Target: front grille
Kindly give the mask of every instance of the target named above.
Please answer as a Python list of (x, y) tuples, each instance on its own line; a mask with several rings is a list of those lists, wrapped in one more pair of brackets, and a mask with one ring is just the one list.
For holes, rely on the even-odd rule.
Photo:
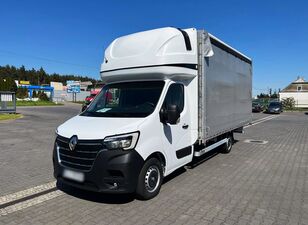
[(56, 143), (58, 148), (58, 152), (61, 165), (65, 166), (66, 167), (83, 171), (89, 171), (93, 165), (94, 161), (96, 158), (99, 151), (103, 149), (103, 147), (102, 140), (78, 140), (78, 142), (74, 150), (72, 152), (69, 148), (69, 138), (58, 136), (56, 139)]

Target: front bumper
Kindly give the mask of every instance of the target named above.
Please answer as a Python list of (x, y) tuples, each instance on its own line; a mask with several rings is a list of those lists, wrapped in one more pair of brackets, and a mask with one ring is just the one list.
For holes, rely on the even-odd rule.
[(278, 110), (267, 110), (268, 113), (275, 114), (279, 114), (281, 112)]
[[(58, 158), (58, 153), (55, 145), (53, 153), (54, 177), (59, 181), (65, 184), (79, 188), (91, 191), (107, 193), (131, 193), (135, 192), (137, 184), (139, 174), (144, 163), (143, 158), (134, 150), (125, 151), (121, 150), (103, 150), (98, 153), (92, 167), (89, 171), (79, 171), (75, 169), (66, 167), (59, 163)], [(65, 169), (71, 170), (84, 173), (85, 180), (81, 183), (70, 180), (63, 177), (63, 173)]]

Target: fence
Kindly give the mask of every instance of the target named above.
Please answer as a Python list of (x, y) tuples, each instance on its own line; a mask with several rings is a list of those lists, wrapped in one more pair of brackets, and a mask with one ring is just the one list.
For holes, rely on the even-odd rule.
[[(68, 93), (65, 91), (55, 90), (54, 92), (53, 101), (56, 102), (69, 101), (73, 101), (73, 93)], [(90, 95), (90, 91), (80, 91), (80, 93), (76, 93), (76, 101), (84, 101), (86, 97)]]
[(0, 92), (0, 113), (16, 113), (16, 97), (14, 92)]

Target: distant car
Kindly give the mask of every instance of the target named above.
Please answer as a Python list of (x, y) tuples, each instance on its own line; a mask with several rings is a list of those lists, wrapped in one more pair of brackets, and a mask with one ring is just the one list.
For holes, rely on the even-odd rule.
[(261, 112), (263, 110), (261, 105), (259, 103), (253, 102), (252, 105), (252, 112)]
[(270, 102), (267, 108), (266, 112), (269, 113), (276, 113), (278, 114), (282, 112), (283, 111), (282, 106), (283, 105), (279, 102)]
[(84, 104), (82, 106), (82, 111), (84, 111), (93, 100), (99, 92), (100, 91), (92, 91), (89, 96), (86, 97), (85, 100)]
[(86, 97), (85, 99), (85, 103), (88, 104), (94, 99), (97, 94), (98, 93), (92, 93), (91, 95)]

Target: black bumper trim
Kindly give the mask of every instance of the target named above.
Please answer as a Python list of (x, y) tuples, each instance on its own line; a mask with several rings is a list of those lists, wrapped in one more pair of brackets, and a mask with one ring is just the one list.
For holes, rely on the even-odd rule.
[(192, 152), (192, 146), (188, 146), (188, 147), (183, 148), (176, 151), (176, 155), (178, 159), (185, 157), (191, 154)]
[[(135, 150), (123, 151), (125, 150), (120, 150), (100, 151), (98, 154), (90, 171), (79, 171), (73, 168), (68, 168), (61, 165), (58, 161), (56, 148), (54, 148), (53, 156), (54, 172), (54, 177), (59, 181), (65, 184), (79, 188), (91, 191), (106, 193), (131, 193), (135, 192), (138, 180), (139, 174), (143, 166), (144, 162), (143, 158)], [(67, 169), (84, 173), (85, 181), (81, 183), (70, 180), (63, 177), (63, 171)], [(116, 182), (116, 186), (114, 185)]]

